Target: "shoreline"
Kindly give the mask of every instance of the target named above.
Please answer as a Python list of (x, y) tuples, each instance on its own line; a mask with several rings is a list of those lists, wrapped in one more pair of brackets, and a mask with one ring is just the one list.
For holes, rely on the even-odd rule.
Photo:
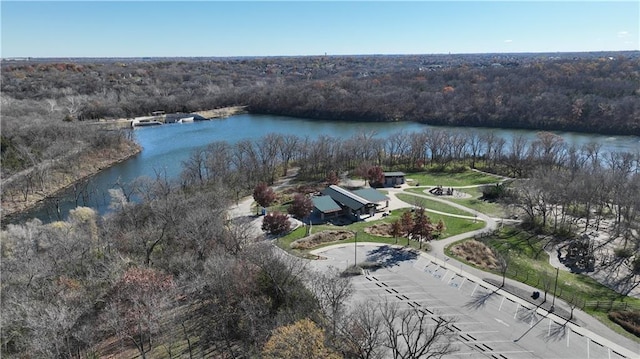
[[(208, 120), (224, 119), (239, 114), (248, 113), (247, 106), (232, 106), (219, 108), (215, 109), (194, 111), (189, 113), (204, 117)], [(90, 124), (106, 127), (108, 129), (129, 129), (134, 127), (132, 123), (138, 119), (149, 119), (153, 116), (139, 116), (141, 117), (129, 118), (105, 119), (97, 120), (93, 122), (90, 122)], [(159, 126), (164, 124), (164, 115), (160, 115), (156, 117)]]
[(107, 150), (97, 151), (82, 155), (77, 159), (77, 163), (81, 163), (78, 168), (74, 170), (71, 176), (62, 169), (56, 168), (49, 177), (53, 179), (44, 190), (37, 191), (36, 193), (29, 194), (26, 201), (10, 199), (8, 194), (3, 193), (0, 220), (2, 222), (9, 217), (18, 215), (35, 207), (42, 202), (69, 188), (75, 184), (95, 175), (102, 171), (127, 160), (137, 155), (144, 149), (134, 141), (124, 144), (117, 148)]
[[(42, 202), (66, 190), (75, 184), (94, 176), (100, 172), (139, 154), (144, 149), (134, 142), (130, 142), (122, 145), (118, 148), (92, 152), (87, 154), (80, 155), (75, 161), (81, 165), (75, 166), (69, 174), (67, 169), (57, 168), (53, 170), (49, 177), (51, 179), (44, 188), (27, 195), (26, 201), (22, 200), (23, 193), (2, 193), (0, 216), (0, 222), (4, 222), (7, 218), (19, 215), (38, 206)], [(246, 113), (246, 106), (231, 106), (215, 109), (192, 112), (212, 120), (225, 118), (239, 114)], [(105, 126), (109, 128), (130, 128), (132, 119), (99, 120), (92, 124)]]

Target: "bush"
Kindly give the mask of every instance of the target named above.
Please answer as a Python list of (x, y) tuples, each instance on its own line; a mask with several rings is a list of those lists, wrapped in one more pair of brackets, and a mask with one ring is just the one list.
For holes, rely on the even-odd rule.
[(263, 219), (262, 230), (269, 234), (276, 235), (287, 233), (291, 229), (291, 225), (288, 217), (286, 214), (278, 212), (273, 212), (267, 214)]
[(324, 243), (347, 240), (352, 238), (356, 235), (351, 231), (337, 230), (329, 230), (316, 233), (308, 237), (300, 239), (295, 241), (290, 245), (292, 249), (308, 249), (316, 247)]
[(616, 257), (621, 258), (628, 258), (632, 257), (634, 253), (633, 249), (629, 248), (628, 248), (619, 247), (614, 249), (614, 253)]
[(350, 266), (342, 272), (340, 274), (341, 277), (348, 277), (362, 275), (363, 271), (363, 269), (361, 267), (352, 265), (353, 266)]
[(484, 186), (481, 188), (482, 194), (482, 199), (489, 201), (495, 201), (506, 196), (506, 187), (502, 184), (495, 184), (497, 185)]
[(608, 314), (609, 319), (621, 326), (627, 331), (635, 335), (635, 336), (640, 337), (640, 312), (634, 311), (613, 311)]

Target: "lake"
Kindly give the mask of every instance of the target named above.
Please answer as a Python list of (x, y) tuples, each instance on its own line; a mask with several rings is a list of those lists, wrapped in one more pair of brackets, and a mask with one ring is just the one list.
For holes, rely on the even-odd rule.
[[(192, 151), (213, 142), (222, 140), (232, 143), (245, 139), (257, 139), (269, 133), (279, 133), (316, 138), (321, 135), (346, 138), (363, 131), (374, 131), (380, 139), (400, 131), (415, 132), (431, 127), (428, 125), (409, 122), (364, 122), (322, 121), (278, 116), (243, 114), (227, 118), (209, 121), (138, 128), (133, 131), (137, 140), (144, 149), (140, 154), (99, 173), (85, 183), (88, 195), (76, 199), (73, 190), (66, 191), (57, 198), (46, 201), (36, 208), (8, 220), (8, 222), (20, 222), (30, 218), (38, 218), (47, 223), (58, 219), (55, 202), (58, 201), (63, 219), (69, 210), (81, 205), (93, 207), (103, 214), (108, 212), (109, 197), (107, 189), (114, 187), (116, 182), (127, 183), (140, 176), (155, 177), (157, 172), (170, 178), (175, 178), (180, 174), (182, 161), (186, 160)], [(633, 152), (640, 151), (640, 137), (630, 136), (603, 136), (591, 134), (567, 133), (556, 132), (569, 144), (580, 146), (589, 142), (596, 142), (602, 144), (602, 151), (622, 151)], [(492, 132), (508, 141), (515, 136), (521, 134), (530, 139), (534, 139), (538, 131), (456, 127), (436, 127), (456, 131), (473, 131), (479, 134)]]

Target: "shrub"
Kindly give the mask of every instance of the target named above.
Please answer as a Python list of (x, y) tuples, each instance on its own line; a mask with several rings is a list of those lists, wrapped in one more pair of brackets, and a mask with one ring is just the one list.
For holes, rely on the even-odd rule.
[(495, 201), (506, 196), (507, 192), (505, 186), (502, 184), (497, 184), (495, 185), (484, 186), (481, 188), (482, 194), (482, 199), (489, 201)]
[(291, 249), (308, 249), (316, 247), (324, 243), (346, 240), (354, 237), (355, 236), (354, 232), (349, 231), (329, 230), (316, 233), (308, 237), (297, 240), (291, 243)]
[(269, 234), (276, 235), (287, 233), (291, 229), (291, 225), (288, 217), (286, 214), (278, 212), (273, 212), (267, 214), (263, 219), (262, 230)]
[(635, 335), (636, 336), (640, 337), (640, 312), (634, 311), (614, 311), (608, 313), (608, 317), (613, 321), (624, 328), (627, 331)]
[(362, 275), (363, 268), (360, 268), (362, 267), (352, 265), (347, 268), (342, 272), (340, 274), (341, 277), (350, 277), (355, 276)]
[(619, 247), (614, 249), (614, 253), (616, 257), (621, 258), (629, 258), (633, 256), (634, 252), (631, 248), (627, 248)]

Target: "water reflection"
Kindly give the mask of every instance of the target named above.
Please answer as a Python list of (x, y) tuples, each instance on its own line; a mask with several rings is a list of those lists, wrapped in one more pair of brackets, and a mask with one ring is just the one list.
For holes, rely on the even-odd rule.
[[(321, 135), (346, 138), (364, 131), (375, 133), (377, 138), (385, 138), (398, 131), (415, 132), (431, 127), (423, 124), (404, 122), (361, 122), (323, 121), (277, 116), (243, 114), (225, 119), (184, 124), (176, 124), (139, 128), (135, 130), (135, 137), (144, 149), (139, 155), (105, 170), (84, 182), (71, 187), (56, 197), (43, 202), (40, 206), (5, 222), (18, 222), (35, 217), (47, 222), (65, 218), (69, 210), (79, 206), (87, 206), (95, 208), (102, 214), (107, 213), (110, 199), (108, 189), (116, 187), (118, 183), (128, 183), (140, 176), (154, 177), (160, 175), (172, 179), (177, 177), (181, 170), (182, 161), (186, 160), (192, 151), (215, 141), (225, 141), (232, 143), (245, 139), (257, 139), (269, 133), (277, 133), (316, 138)], [(635, 152), (640, 151), (640, 138), (632, 136), (604, 136), (585, 134), (558, 132), (565, 140), (567, 144), (579, 147), (590, 142), (596, 142), (602, 146), (602, 152), (619, 151)], [(472, 131), (480, 135), (490, 132), (505, 139), (508, 146), (511, 139), (517, 136), (523, 136), (529, 140), (535, 139), (537, 131), (501, 129), (452, 127), (438, 127), (454, 131)]]

